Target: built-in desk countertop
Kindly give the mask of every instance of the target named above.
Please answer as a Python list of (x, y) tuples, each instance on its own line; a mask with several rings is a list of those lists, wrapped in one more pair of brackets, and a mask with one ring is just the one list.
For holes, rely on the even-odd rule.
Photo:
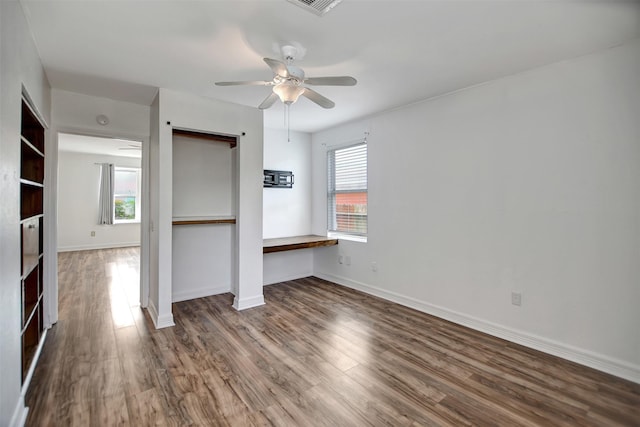
[(263, 241), (263, 253), (270, 253), (299, 249), (320, 247), (338, 245), (338, 238), (329, 238), (324, 236), (314, 235), (306, 235), (304, 236), (298, 236), (281, 238), (265, 239)]

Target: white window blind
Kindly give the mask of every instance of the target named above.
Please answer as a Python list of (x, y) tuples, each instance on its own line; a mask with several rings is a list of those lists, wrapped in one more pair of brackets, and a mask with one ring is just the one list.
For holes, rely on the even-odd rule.
[(327, 151), (328, 159), (328, 231), (364, 236), (367, 234), (367, 146), (365, 142), (347, 147)]

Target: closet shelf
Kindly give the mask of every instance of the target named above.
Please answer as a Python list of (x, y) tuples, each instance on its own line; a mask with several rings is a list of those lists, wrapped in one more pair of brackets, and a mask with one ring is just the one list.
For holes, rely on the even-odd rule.
[(211, 224), (236, 224), (236, 216), (185, 216), (183, 217), (172, 217), (172, 225), (188, 225)]

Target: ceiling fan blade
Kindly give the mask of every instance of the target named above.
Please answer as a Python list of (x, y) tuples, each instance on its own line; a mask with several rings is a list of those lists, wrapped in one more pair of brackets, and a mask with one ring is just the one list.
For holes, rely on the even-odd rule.
[(304, 92), (301, 94), (315, 103), (324, 108), (329, 109), (335, 107), (335, 103), (332, 101), (309, 88), (304, 88)]
[(271, 107), (275, 102), (278, 98), (278, 95), (272, 92), (258, 107), (259, 109), (263, 110)]
[(356, 85), (357, 81), (355, 78), (348, 76), (337, 76), (333, 77), (322, 77), (308, 78), (304, 80), (305, 83), (313, 85), (340, 86), (352, 86)]
[(272, 81), (234, 81), (230, 82), (215, 82), (215, 85), (220, 86), (224, 86), (243, 85), (258, 85), (263, 86), (272, 85)]
[(285, 63), (282, 63), (284, 62), (273, 59), (267, 58), (263, 58), (264, 62), (269, 66), (276, 75), (286, 78), (289, 77), (289, 72)]

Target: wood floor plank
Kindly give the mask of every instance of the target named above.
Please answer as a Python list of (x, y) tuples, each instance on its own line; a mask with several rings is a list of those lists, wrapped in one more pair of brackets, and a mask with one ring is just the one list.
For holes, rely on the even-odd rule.
[(449, 419), (436, 411), (434, 407), (435, 402), (430, 402), (423, 406), (423, 402), (414, 400), (407, 400), (401, 391), (394, 389), (389, 382), (384, 382), (384, 376), (364, 365), (358, 365), (347, 372), (348, 376), (357, 383), (373, 392), (374, 396), (374, 402), (381, 401), (395, 408), (402, 414), (408, 418), (422, 425), (471, 425), (462, 419)]
[(245, 415), (250, 412), (248, 408), (245, 404), (229, 385), (227, 381), (223, 380), (218, 371), (213, 369), (202, 372), (202, 377), (205, 384), (209, 391), (210, 397), (210, 406), (220, 415), (227, 420), (231, 420)]
[(325, 384), (331, 391), (331, 392), (343, 399), (369, 423), (373, 425), (404, 426), (412, 425), (413, 421), (409, 418), (399, 412), (402, 408), (396, 407), (390, 399), (381, 399), (379, 394), (375, 390), (352, 379), (349, 375), (344, 374), (341, 376), (333, 379)]
[(209, 426), (412, 426), (416, 425), (445, 426), (497, 425), (520, 426), (640, 426), (640, 385), (542, 353), (314, 277), (264, 287), (266, 305), (239, 312), (232, 308), (233, 295), (225, 294), (172, 304), (176, 326), (156, 331), (148, 314), (137, 305), (138, 248), (59, 253), (59, 322), (49, 332), (25, 400), (30, 410), (26, 426), (196, 425)]
[(123, 393), (102, 397), (92, 400), (90, 404), (90, 425), (101, 426), (126, 426), (130, 425), (129, 417), (125, 397)]
[(127, 401), (127, 406), (129, 414), (130, 425), (135, 426), (166, 426), (170, 424), (165, 416), (165, 412), (162, 401), (157, 390), (154, 388), (130, 396)]
[[(155, 387), (157, 385), (154, 380), (153, 370), (149, 369), (152, 365), (151, 359), (148, 355), (153, 351), (149, 349), (149, 341), (141, 338), (135, 325), (129, 327), (117, 329), (115, 332), (118, 355), (121, 362), (123, 385), (126, 395), (132, 395), (140, 393)], [(137, 357), (129, 357), (134, 353)]]
[(90, 364), (89, 383), (90, 381), (89, 396), (95, 400), (105, 397), (110, 397), (122, 394), (124, 393), (122, 372), (121, 367), (121, 362), (120, 358), (114, 358), (96, 362)]
[[(54, 415), (55, 421), (50, 425), (77, 426), (86, 426), (91, 425), (90, 418), (91, 414), (89, 401), (80, 402), (68, 401), (60, 403), (58, 401), (55, 408), (48, 408)], [(47, 425), (41, 420), (34, 422), (28, 420), (27, 425)]]

